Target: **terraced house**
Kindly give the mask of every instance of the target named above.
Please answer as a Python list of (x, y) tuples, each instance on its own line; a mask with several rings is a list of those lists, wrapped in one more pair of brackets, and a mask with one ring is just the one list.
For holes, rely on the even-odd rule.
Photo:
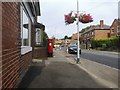
[[(45, 26), (41, 25), (43, 26), (37, 24), (37, 16), (40, 16), (40, 4), (39, 0), (30, 0), (30, 2), (24, 2), (25, 0), (20, 1), (22, 2), (6, 2), (3, 0), (3, 2), (0, 2), (0, 88), (14, 88), (18, 85), (25, 73), (28, 69), (30, 64), (31, 64), (32, 60), (34, 57), (35, 50), (34, 48), (36, 47), (35, 42), (39, 41), (35, 38), (40, 35), (42, 34), (36, 34), (36, 31), (40, 32), (39, 31)], [(26, 26), (27, 24), (27, 28)]]
[(82, 43), (85, 44), (87, 50), (89, 48), (91, 39), (96, 39), (107, 38), (108, 36), (109, 31), (110, 33), (110, 26), (106, 25), (105, 25), (103, 20), (100, 20), (100, 24), (98, 25), (94, 25), (90, 26), (90, 28), (83, 33), (82, 34)]
[(89, 29), (82, 33), (82, 44), (85, 44), (87, 50), (89, 48), (90, 44), (90, 42), (92, 39), (97, 40), (105, 38), (109, 38), (113, 36), (119, 36), (120, 34), (120, 29), (119, 31), (120, 23), (118, 19), (116, 19), (112, 22), (111, 26), (107, 25), (105, 25), (103, 20), (100, 20), (100, 24), (98, 25), (91, 25)]

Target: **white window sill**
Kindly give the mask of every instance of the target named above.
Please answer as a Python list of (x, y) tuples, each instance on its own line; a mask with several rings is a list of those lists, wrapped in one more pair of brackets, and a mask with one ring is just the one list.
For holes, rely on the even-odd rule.
[(23, 55), (31, 51), (32, 51), (32, 47), (28, 46), (21, 46), (21, 55)]

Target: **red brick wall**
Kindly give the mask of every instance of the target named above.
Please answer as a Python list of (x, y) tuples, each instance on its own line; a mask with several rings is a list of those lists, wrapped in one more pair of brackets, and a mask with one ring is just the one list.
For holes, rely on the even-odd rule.
[(20, 32), (19, 13), (19, 7), (18, 3), (11, 2), (11, 3), (6, 2), (2, 2), (2, 88), (10, 88), (14, 87), (17, 81), (18, 76), (19, 78), (19, 72), (18, 74), (19, 69), (20, 51), (20, 43), (19, 45), (20, 41), (19, 37)]
[(110, 30), (95, 30), (95, 39), (109, 38), (108, 37), (108, 33), (110, 33)]
[(25, 73), (29, 66), (32, 60), (32, 52), (30, 52), (24, 55), (22, 55), (20, 62), (21, 64), (19, 74), (20, 72), (20, 75)]
[(0, 1), (0, 89), (2, 86), (2, 77), (1, 79), (2, 75), (2, 67), (1, 69), (2, 63), (2, 42), (1, 44), (2, 40), (2, 5)]
[[(31, 32), (31, 38), (32, 36), (31, 41), (32, 50), (34, 50), (35, 42), (35, 28), (33, 24), (31, 28), (32, 29)], [(34, 53), (32, 53), (32, 57), (34, 57)]]
[(34, 54), (34, 59), (47, 59), (47, 48), (45, 47), (35, 47), (33, 52)]
[(21, 48), (20, 50), (21, 45), (20, 42), (21, 44), (20, 35), (20, 3), (14, 2), (3, 2), (2, 5), (2, 88), (11, 88), (16, 87), (16, 86), (20, 80), (22, 74), (27, 70), (30, 63), (32, 59), (32, 54), (31, 52), (26, 54), (23, 56), (21, 56)]
[[(115, 19), (112, 24), (111, 27), (111, 29), (114, 28), (114, 30), (111, 30), (111, 34), (113, 34), (115, 37), (117, 35), (119, 31), (118, 30), (118, 26), (120, 26), (120, 22), (119, 24), (118, 20)], [(112, 31), (113, 31), (114, 32), (112, 32)]]

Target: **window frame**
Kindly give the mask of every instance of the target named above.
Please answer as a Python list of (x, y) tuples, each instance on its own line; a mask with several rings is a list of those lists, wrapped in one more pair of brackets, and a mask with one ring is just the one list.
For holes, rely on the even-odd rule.
[(120, 32), (120, 26), (117, 26), (117, 32)]
[[(43, 35), (44, 31), (42, 29), (38, 28), (36, 28), (35, 37), (35, 46), (43, 46)], [(38, 33), (37, 34), (37, 32), (38, 32)]]
[[(28, 15), (27, 14), (27, 13), (24, 9), (22, 5), (20, 5), (20, 18), (22, 19), (20, 19), (21, 33), (21, 55), (23, 55), (27, 53), (32, 51), (31, 42), (31, 21)], [(29, 23), (28, 28), (28, 45), (26, 46), (24, 46), (23, 31), (23, 13), (24, 11), (28, 19), (28, 25)]]

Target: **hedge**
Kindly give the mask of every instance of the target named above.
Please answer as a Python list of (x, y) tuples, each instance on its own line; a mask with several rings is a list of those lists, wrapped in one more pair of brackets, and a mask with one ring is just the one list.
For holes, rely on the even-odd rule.
[(120, 38), (118, 37), (110, 37), (112, 38), (108, 38), (96, 40), (93, 40), (92, 38), (91, 42), (91, 46), (93, 49), (98, 48), (103, 48), (101, 49), (109, 48), (113, 48), (111, 47), (117, 48), (119, 46)]

